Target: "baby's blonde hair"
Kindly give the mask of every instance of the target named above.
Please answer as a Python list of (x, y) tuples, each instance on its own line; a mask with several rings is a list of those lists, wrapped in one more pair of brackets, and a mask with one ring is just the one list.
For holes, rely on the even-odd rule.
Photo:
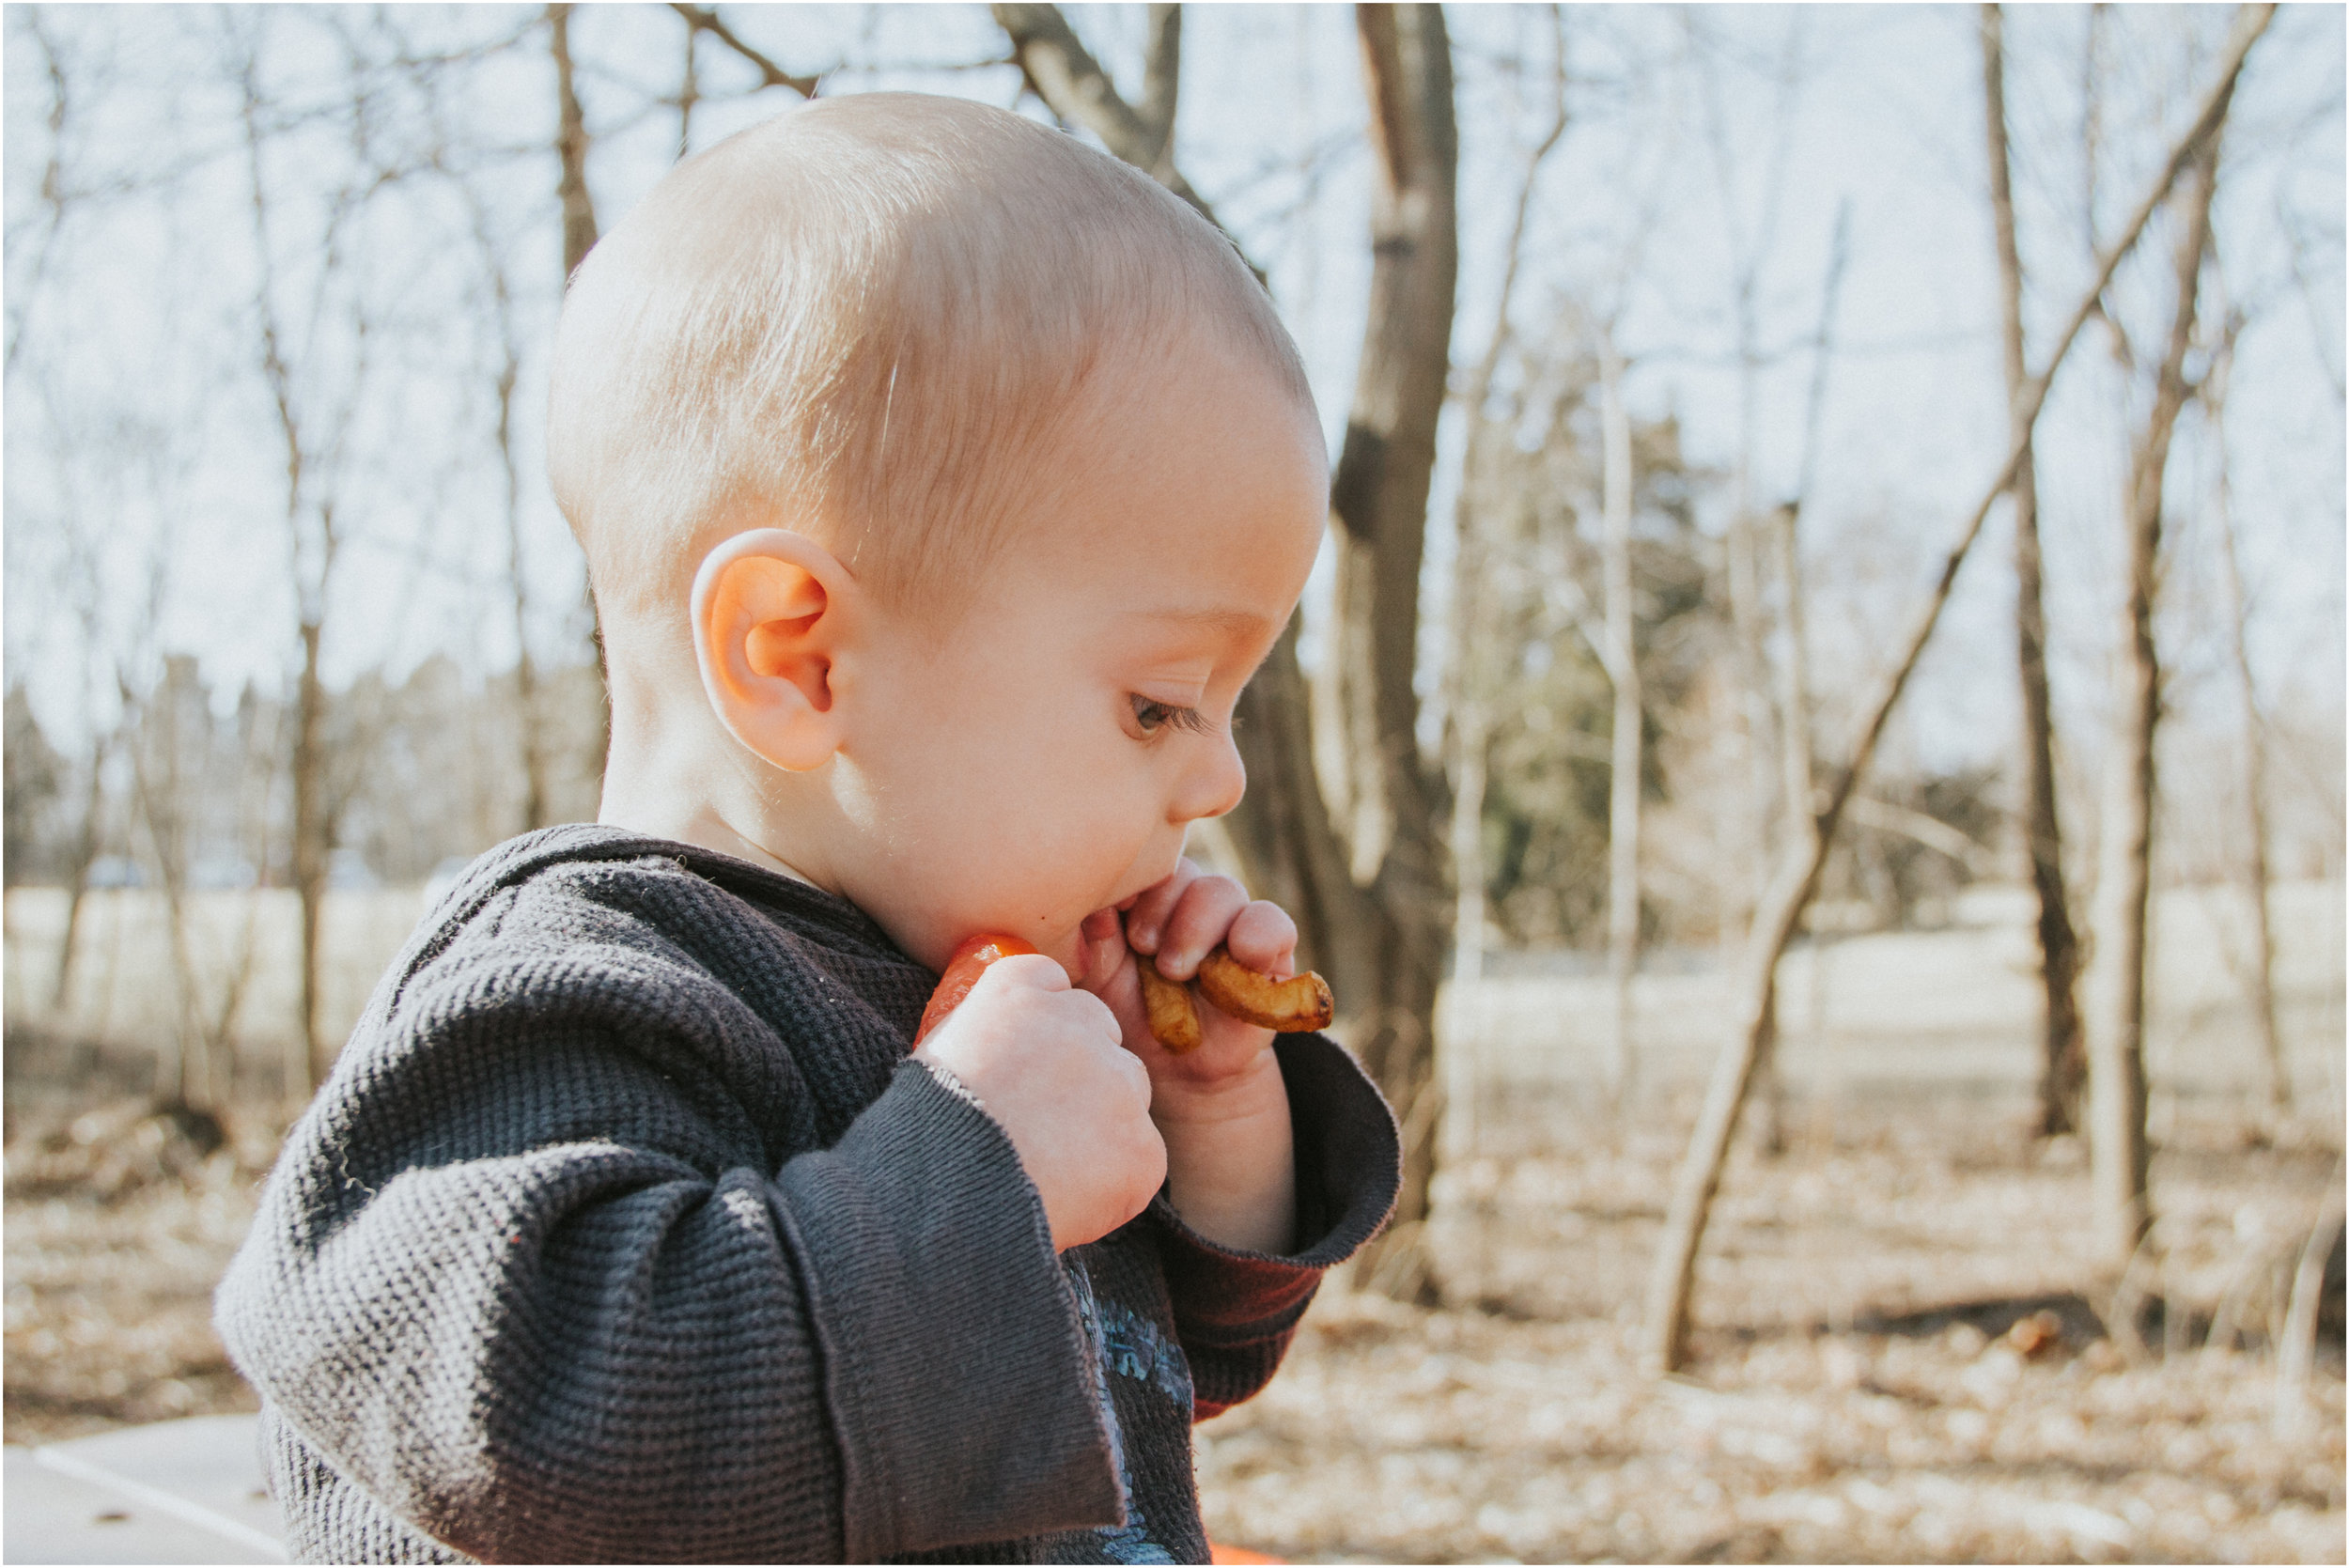
[(549, 468), (556, 498), (583, 549), (604, 618), (681, 613), (701, 557), (729, 532), (772, 522), (817, 532), (867, 588), (897, 603), (948, 613), (955, 586), (977, 573), (1050, 467), (1050, 441), (1105, 362), (1147, 363), (1198, 335), (1265, 368), (1310, 413), (1312, 399), (1296, 349), (1258, 283), (1221, 233), (1153, 180), (1066, 135), (985, 104), (920, 95), (875, 93), (818, 101), (747, 131), (679, 164), (584, 260), (572, 282), (556, 340), (550, 407)]

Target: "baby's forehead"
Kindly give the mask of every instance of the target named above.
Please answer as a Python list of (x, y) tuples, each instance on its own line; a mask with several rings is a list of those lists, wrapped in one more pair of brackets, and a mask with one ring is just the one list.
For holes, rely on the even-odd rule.
[(1117, 621), (1134, 640), (1169, 644), (1250, 644), (1268, 639), (1285, 619), (1317, 549), (1327, 510), (1328, 460), (1311, 407), (1299, 408), (1278, 378), (1202, 338), (1186, 353), (1158, 361), (1130, 357), (1073, 419), (1004, 538), (1002, 554), (1023, 567), (1030, 598), (1063, 602), (1072, 616)]

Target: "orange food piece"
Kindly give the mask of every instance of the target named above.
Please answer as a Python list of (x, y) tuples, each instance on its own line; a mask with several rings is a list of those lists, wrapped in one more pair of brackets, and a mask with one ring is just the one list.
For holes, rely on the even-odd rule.
[(1005, 935), (982, 933), (967, 939), (955, 950), (926, 1006), (915, 1036), (916, 1046), (965, 1000), (986, 969), (999, 959), (1009, 955), (1036, 954), (1037, 948), (1020, 939)]

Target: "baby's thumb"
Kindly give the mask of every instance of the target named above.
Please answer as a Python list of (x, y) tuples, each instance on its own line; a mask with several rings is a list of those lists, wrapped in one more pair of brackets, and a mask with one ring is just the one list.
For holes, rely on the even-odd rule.
[(974, 987), (993, 986), (1053, 992), (1069, 990), (1070, 982), (1066, 971), (1058, 961), (1039, 953), (1005, 955), (989, 966)]

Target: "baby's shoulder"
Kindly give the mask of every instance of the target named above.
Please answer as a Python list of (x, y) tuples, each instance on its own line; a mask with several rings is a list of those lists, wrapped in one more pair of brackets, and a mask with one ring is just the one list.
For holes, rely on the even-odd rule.
[(833, 1141), (883, 1089), (905, 1052), (930, 979), (845, 902), (688, 846), (589, 826), (530, 833), (484, 855), (425, 918), (375, 992), (319, 1096), (317, 1131), (338, 1172), (358, 1146), (376, 1146), (382, 1169), (542, 1148), (627, 1145), (668, 1150), (712, 1170), (753, 1155), (768, 1163)]
[(812, 1137), (853, 1118), (904, 1058), (935, 976), (899, 951), (853, 904), (746, 862), (680, 844), (585, 823), (521, 835), (477, 859), (424, 919), (370, 999), (344, 1054), (381, 1090), (395, 1078), (439, 1084), (497, 1072), (516, 1084), (568, 1088), (580, 1079), (631, 1083), (644, 1072), (698, 1101), (726, 1101), (807, 1126)]
[(409, 1016), (447, 1003), (585, 1010), (641, 1026), (669, 1012), (692, 1015), (745, 1009), (790, 1035), (796, 1023), (849, 1009), (916, 1021), (934, 977), (898, 951), (870, 920), (845, 900), (741, 861), (681, 844), (595, 825), (571, 825), (523, 835), (480, 857), (426, 917), (383, 982), (385, 1012)]

